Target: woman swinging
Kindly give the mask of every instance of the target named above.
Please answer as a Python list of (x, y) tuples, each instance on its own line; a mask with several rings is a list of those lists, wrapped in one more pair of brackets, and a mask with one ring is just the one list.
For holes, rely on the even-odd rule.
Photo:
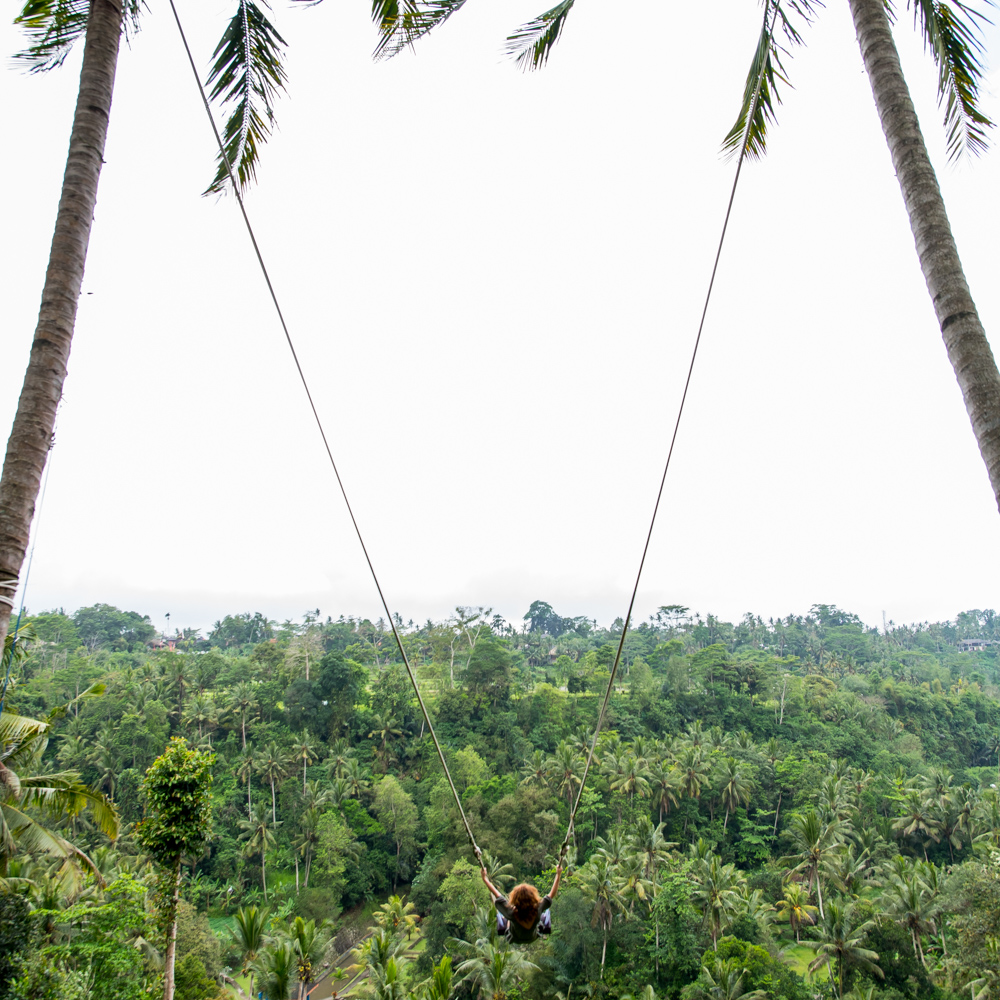
[(508, 898), (493, 885), (484, 866), (481, 870), (482, 880), (493, 897), (497, 915), (497, 935), (505, 935), (514, 943), (525, 944), (533, 942), (537, 937), (551, 933), (551, 915), (550, 908), (558, 890), (561, 874), (561, 859), (557, 868), (554, 882), (548, 894), (541, 898), (536, 887), (526, 883), (519, 884), (512, 889)]

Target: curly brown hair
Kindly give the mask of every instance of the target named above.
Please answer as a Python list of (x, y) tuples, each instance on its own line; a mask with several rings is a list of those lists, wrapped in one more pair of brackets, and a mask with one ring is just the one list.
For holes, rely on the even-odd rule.
[(512, 889), (509, 896), (509, 904), (513, 912), (513, 918), (521, 925), (526, 928), (532, 927), (538, 919), (541, 897), (536, 887), (523, 882)]

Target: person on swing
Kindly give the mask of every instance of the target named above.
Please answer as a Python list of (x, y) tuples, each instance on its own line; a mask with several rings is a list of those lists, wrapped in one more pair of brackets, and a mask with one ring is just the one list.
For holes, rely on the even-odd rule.
[(561, 863), (560, 859), (552, 887), (547, 895), (540, 897), (537, 889), (526, 882), (515, 886), (508, 897), (498, 890), (490, 880), (486, 868), (481, 866), (482, 880), (493, 897), (497, 915), (497, 935), (505, 935), (514, 943), (525, 944), (532, 943), (537, 937), (551, 933), (551, 915), (550, 908), (558, 890), (561, 874)]

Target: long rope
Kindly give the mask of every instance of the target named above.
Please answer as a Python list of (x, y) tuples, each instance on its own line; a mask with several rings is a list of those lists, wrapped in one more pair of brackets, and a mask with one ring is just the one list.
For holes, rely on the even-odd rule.
[[(635, 580), (611, 672), (599, 713), (580, 784), (570, 816), (566, 835), (560, 850), (560, 865), (567, 852), (574, 833), (576, 815), (580, 805), (623, 651), (638, 590), (663, 494), (690, 386), (734, 202), (736, 192), (749, 143), (749, 139), (764, 78), (764, 63), (748, 111), (746, 127), (734, 178), (694, 344), (667, 456)], [(779, 9), (775, 2), (770, 31), (773, 32)], [(765, 5), (764, 26), (768, 22), (772, 0)]]
[[(12, 633), (10, 650), (6, 657), (6, 666), (2, 688), (0, 692), (0, 714), (2, 714), (8, 689), (11, 671), (15, 656), (15, 647), (20, 637), (19, 633), (21, 621), (25, 610), (27, 591), (38, 533), (38, 530), (45, 499), (51, 466), (51, 451), (54, 444), (54, 428), (47, 455), (45, 474), (39, 499), (37, 512), (34, 519), (32, 540), (27, 561), (21, 594), (21, 602), (14, 629)], [(16, 586), (18, 581), (13, 581)]]
[(241, 192), (216, 124), (177, 10), (173, 0), (168, 0), (204, 107), (224, 163), (258, 262), (280, 322), (283, 332), (339, 488), (404, 664), (457, 806), (475, 856), (481, 860), (481, 851), (476, 841), (456, 788), (408, 658), (349, 500), (321, 419), (316, 406), (245, 207)]

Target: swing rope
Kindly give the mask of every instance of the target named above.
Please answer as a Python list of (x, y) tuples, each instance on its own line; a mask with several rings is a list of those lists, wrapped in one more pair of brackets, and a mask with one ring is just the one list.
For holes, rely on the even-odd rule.
[[(168, 0), (207, 116), (256, 256), (336, 480), (405, 668), (476, 858), (482, 864), (482, 852), (475, 839), (411, 665), (351, 505), (330, 445), (246, 210), (242, 195), (213, 115), (182, 25), (174, 0)], [(604, 695), (579, 788), (570, 814), (567, 832), (559, 853), (559, 863), (561, 867), (574, 833), (576, 817), (589, 774), (629, 628), (639, 585), (649, 549), (689, 390), (736, 193), (764, 78), (761, 73), (750, 103), (746, 127), (720, 237), (666, 460), (608, 684)], [(763, 21), (766, 25), (773, 0), (768, 0)], [(772, 33), (779, 9), (775, 3), (771, 27)]]
[[(734, 178), (707, 290), (666, 460), (629, 603), (607, 687), (602, 702), (580, 784), (570, 816), (566, 835), (559, 852), (559, 862), (561, 866), (573, 838), (576, 817), (588, 777), (629, 629), (634, 606), (664, 490), (690, 386), (735, 198), (737, 188), (747, 152), (764, 76), (761, 71), (752, 96)], [(779, 7), (775, 4), (769, 33), (764, 38), (769, 38), (773, 33)], [(766, 28), (772, 0), (765, 5), (764, 24)]]
[(482, 853), (476, 841), (453, 780), (442, 749), (416, 680), (414, 672), (402, 642), (350, 502), (321, 419), (316, 406), (245, 207), (239, 186), (215, 121), (180, 19), (174, 0), (168, 0), (204, 107), (224, 163), (258, 262), (264, 278), (327, 455), (389, 624), (424, 718), (476, 858), (481, 862)]

